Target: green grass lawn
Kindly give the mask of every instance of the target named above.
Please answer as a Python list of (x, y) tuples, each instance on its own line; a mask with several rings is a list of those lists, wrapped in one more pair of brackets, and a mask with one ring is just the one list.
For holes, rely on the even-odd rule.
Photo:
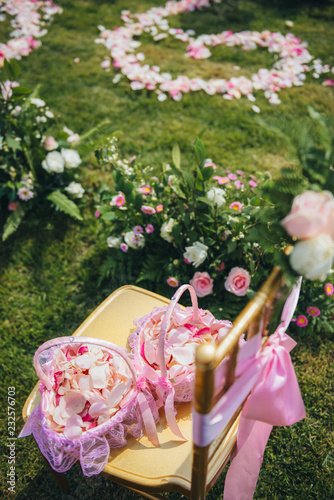
[[(278, 168), (292, 160), (285, 144), (256, 124), (256, 116), (246, 98), (229, 102), (218, 96), (208, 96), (201, 92), (185, 95), (180, 103), (169, 100), (159, 104), (154, 94), (145, 91), (133, 92), (125, 78), (115, 86), (112, 82), (114, 70), (107, 74), (99, 65), (108, 53), (104, 47), (93, 42), (99, 33), (97, 27), (100, 23), (109, 29), (121, 24), (120, 11), (125, 8), (135, 12), (161, 3), (156, 0), (135, 1), (113, 0), (62, 0), (64, 14), (55, 18), (42, 42), (43, 46), (21, 61), (20, 83), (31, 88), (38, 86), (40, 96), (56, 114), (55, 134), (65, 125), (81, 135), (107, 118), (111, 121), (103, 127), (103, 133), (119, 131), (120, 150), (127, 156), (141, 155), (147, 164), (158, 166), (171, 160), (171, 148), (176, 141), (185, 155), (191, 155), (190, 144), (202, 130), (208, 156), (220, 167), (249, 171), (268, 170), (275, 174)], [(1, 326), (0, 349), (2, 417), (1, 424), (3, 452), (1, 456), (3, 498), (34, 499), (91, 499), (96, 498), (131, 499), (139, 496), (100, 477), (84, 478), (77, 464), (67, 473), (72, 490), (68, 495), (60, 494), (31, 436), (16, 443), (16, 495), (8, 494), (6, 482), (7, 387), (16, 387), (16, 425), (18, 432), (23, 424), (21, 413), (24, 402), (37, 379), (32, 363), (32, 357), (38, 346), (48, 339), (72, 333), (106, 296), (119, 285), (115, 281), (98, 286), (98, 270), (107, 252), (99, 238), (92, 204), (86, 204), (84, 224), (42, 213), (34, 224), (34, 216), (0, 247), (0, 304)], [(301, 328), (297, 346), (292, 353), (307, 412), (306, 419), (292, 427), (274, 429), (265, 453), (255, 499), (309, 499), (326, 500), (334, 497), (333, 413), (334, 347), (329, 335), (305, 337)], [(265, 2), (244, 1), (223, 17), (217, 15), (218, 5), (206, 11), (185, 14), (171, 21), (171, 26), (195, 29), (197, 33), (210, 33), (230, 29), (237, 31), (248, 29), (286, 32), (285, 19), (294, 20), (293, 33), (309, 43), (309, 52), (334, 67), (334, 46), (333, 9), (304, 6), (303, 2), (285, 9)], [(219, 48), (208, 61), (190, 61), (184, 58), (184, 44), (169, 40), (154, 44), (143, 37), (143, 49), (149, 59), (173, 74), (232, 76), (235, 64), (241, 67), (239, 74), (249, 75), (258, 68), (272, 63), (272, 55), (260, 50), (245, 54), (237, 49)], [(322, 86), (309, 76), (304, 86), (281, 91), (282, 105), (272, 107), (260, 92), (256, 95), (262, 118), (293, 122), (297, 119), (306, 119), (308, 104), (330, 116), (334, 111), (333, 89)], [(87, 155), (86, 182), (91, 186), (90, 203), (93, 187), (99, 184), (101, 174), (93, 159)], [(223, 497), (223, 475), (207, 497), (211, 500)], [(9, 27), (0, 22), (0, 40), (5, 42)], [(170, 494), (167, 498), (178, 499), (179, 495)], [(75, 57), (80, 57), (80, 63), (74, 64)]]

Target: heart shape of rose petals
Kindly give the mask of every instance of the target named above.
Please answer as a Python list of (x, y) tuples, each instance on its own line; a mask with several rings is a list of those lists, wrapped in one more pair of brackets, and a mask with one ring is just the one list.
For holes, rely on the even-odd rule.
[[(250, 101), (255, 101), (254, 91), (263, 90), (270, 103), (274, 105), (281, 102), (277, 93), (282, 89), (302, 85), (306, 77), (305, 73), (313, 71), (313, 76), (318, 79), (321, 74), (330, 72), (330, 65), (323, 65), (319, 59), (314, 59), (307, 49), (307, 44), (290, 33), (284, 35), (278, 32), (262, 31), (245, 31), (237, 33), (226, 31), (219, 34), (203, 35), (196, 37), (194, 30), (170, 29), (166, 17), (210, 6), (209, 0), (181, 0), (167, 2), (164, 7), (154, 7), (141, 14), (132, 14), (128, 11), (122, 11), (122, 19), (124, 26), (109, 30), (99, 25), (100, 36), (95, 42), (105, 45), (110, 52), (110, 58), (102, 62), (101, 66), (110, 72), (111, 60), (114, 66), (122, 72), (114, 77), (113, 82), (117, 83), (123, 73), (130, 81), (132, 90), (146, 89), (155, 91), (160, 102), (166, 100), (168, 95), (176, 101), (181, 100), (184, 93), (203, 90), (209, 95), (220, 94), (227, 100), (247, 96)], [(245, 51), (253, 50), (259, 47), (265, 48), (276, 55), (276, 60), (271, 69), (262, 68), (250, 78), (242, 76), (234, 77), (229, 80), (221, 79), (204, 80), (200, 78), (190, 78), (185, 75), (178, 75), (174, 80), (170, 73), (160, 71), (160, 67), (142, 64), (146, 56), (141, 52), (136, 52), (141, 44), (136, 38), (144, 32), (151, 35), (154, 41), (158, 41), (169, 36), (188, 44), (185, 56), (197, 59), (208, 59), (211, 54), (210, 48), (218, 45), (239, 46)], [(254, 113), (261, 111), (257, 106), (253, 106)], [(222, 0), (215, 0), (219, 4)]]

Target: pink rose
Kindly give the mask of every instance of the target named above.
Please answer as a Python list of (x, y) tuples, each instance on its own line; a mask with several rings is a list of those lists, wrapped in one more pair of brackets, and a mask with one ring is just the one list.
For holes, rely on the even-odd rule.
[(51, 136), (50, 136), (46, 138), (44, 142), (44, 148), (48, 151), (52, 151), (58, 147), (58, 142)]
[(203, 297), (212, 293), (213, 291), (213, 280), (207, 272), (196, 272), (193, 277), (190, 281), (190, 283), (193, 287), (198, 297)]
[(225, 282), (225, 286), (226, 290), (238, 296), (244, 296), (248, 289), (250, 282), (250, 276), (247, 271), (243, 269), (238, 267), (231, 268), (231, 270), (226, 281)]
[(308, 239), (318, 235), (320, 233), (325, 233), (330, 234), (334, 239), (334, 199), (332, 194), (328, 191), (321, 192), (307, 191), (294, 198), (291, 211), (281, 222), (288, 234), (299, 239)]

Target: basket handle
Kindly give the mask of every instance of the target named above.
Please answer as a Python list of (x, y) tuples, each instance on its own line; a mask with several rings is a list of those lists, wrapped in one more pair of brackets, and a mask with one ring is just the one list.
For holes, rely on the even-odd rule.
[(33, 360), (35, 369), (37, 374), (40, 379), (49, 390), (52, 388), (51, 382), (45, 374), (39, 362), (39, 356), (43, 351), (47, 349), (55, 346), (59, 346), (65, 344), (71, 344), (75, 343), (97, 345), (103, 347), (112, 353), (116, 353), (115, 352), (123, 358), (127, 364), (133, 377), (135, 384), (137, 383), (137, 377), (134, 368), (130, 359), (124, 351), (124, 349), (108, 341), (100, 339), (96, 339), (89, 337), (77, 336), (73, 337), (65, 336), (52, 339), (42, 344), (37, 350), (34, 356)]
[(198, 324), (200, 320), (199, 317), (199, 313), (197, 297), (194, 289), (190, 284), (186, 284), (179, 287), (175, 294), (172, 298), (168, 306), (164, 317), (162, 321), (160, 333), (159, 337), (158, 352), (158, 356), (161, 373), (161, 376), (165, 378), (167, 377), (167, 370), (166, 366), (164, 353), (165, 349), (165, 337), (168, 329), (170, 325), (170, 319), (175, 307), (183, 293), (187, 290), (190, 292), (194, 314), (194, 321)]

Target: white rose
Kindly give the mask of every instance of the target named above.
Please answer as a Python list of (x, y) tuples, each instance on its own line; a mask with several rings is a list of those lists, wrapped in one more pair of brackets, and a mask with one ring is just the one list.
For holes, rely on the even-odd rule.
[(68, 142), (73, 146), (75, 147), (76, 146), (80, 143), (80, 137), (77, 133), (73, 133), (73, 134), (68, 136), (67, 141)]
[(143, 248), (145, 244), (145, 239), (143, 235), (141, 234), (135, 234), (134, 231), (130, 231), (125, 234), (124, 239), (125, 242), (130, 248), (137, 249)]
[(203, 263), (207, 256), (207, 253), (208, 247), (202, 243), (197, 241), (192, 246), (188, 247), (186, 247), (186, 251), (183, 255), (185, 259), (186, 259), (196, 267)]
[(56, 151), (55, 151), (48, 153), (48, 154), (45, 159), (42, 163), (42, 168), (46, 170), (47, 172), (62, 173), (64, 170), (64, 159), (60, 153)]
[(224, 198), (225, 192), (226, 191), (220, 188), (213, 187), (212, 189), (208, 191), (207, 196), (208, 199), (213, 202), (217, 204), (218, 207), (221, 207), (226, 201), (225, 196)]
[(70, 194), (74, 196), (72, 197), (78, 198), (82, 198), (83, 194), (85, 191), (81, 184), (73, 181), (64, 189)]
[(319, 280), (324, 281), (332, 268), (334, 256), (334, 243), (332, 239), (328, 234), (321, 233), (314, 237), (306, 240), (300, 241), (294, 246), (293, 251), (290, 256), (290, 263), (292, 268), (298, 273), (308, 279), (313, 280)]
[(122, 244), (122, 239), (118, 237), (111, 236), (107, 238), (107, 243), (108, 247), (113, 248), (120, 248), (121, 242)]
[(81, 162), (80, 156), (76, 150), (68, 149), (64, 149), (64, 147), (61, 151), (61, 154), (63, 158), (65, 163), (65, 167), (70, 168), (75, 168), (79, 166)]
[(37, 98), (32, 98), (31, 97), (30, 102), (33, 104), (37, 107), (40, 108), (38, 107), (43, 107), (47, 104), (41, 99)]
[(172, 231), (173, 226), (177, 223), (176, 222), (172, 217), (170, 220), (162, 224), (160, 232), (160, 237), (169, 242), (171, 242), (173, 241), (173, 237), (171, 233)]

